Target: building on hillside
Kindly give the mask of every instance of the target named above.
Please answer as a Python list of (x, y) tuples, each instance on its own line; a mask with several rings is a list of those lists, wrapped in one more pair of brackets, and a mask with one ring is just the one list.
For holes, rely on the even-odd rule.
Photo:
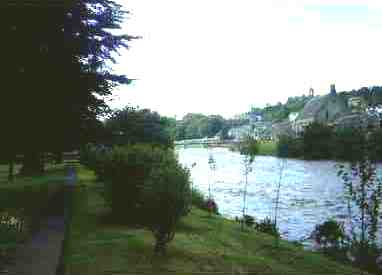
[(336, 90), (333, 83), (330, 87), (330, 93), (324, 96), (319, 96), (315, 97), (308, 101), (303, 110), (299, 114), (293, 126), (294, 133), (297, 135), (301, 135), (306, 127), (313, 122), (317, 122), (327, 124), (333, 124), (335, 120), (343, 116), (351, 113), (351, 108), (349, 108), (348, 102), (345, 96), (341, 95), (337, 95)]
[(263, 120), (263, 118), (261, 114), (260, 113), (256, 113), (252, 112), (248, 114), (249, 123), (252, 125)]
[(249, 135), (251, 136), (253, 135), (252, 130), (252, 126), (250, 125), (244, 125), (242, 126), (234, 127), (229, 130), (228, 132), (228, 136), (232, 139), (236, 141), (242, 140), (245, 137)]
[(356, 113), (363, 112), (366, 110), (366, 105), (363, 101), (361, 97), (357, 96), (353, 96), (355, 97), (350, 97), (348, 100), (348, 107), (351, 109), (352, 113)]
[(298, 121), (294, 122), (293, 127), (293, 132), (295, 136), (298, 136), (302, 134), (307, 126), (311, 124), (315, 121), (315, 118), (313, 117), (306, 117), (308, 118), (299, 119)]
[(278, 140), (279, 137), (285, 135), (294, 136), (295, 134), (294, 130), (293, 130), (291, 122), (288, 120), (286, 120), (281, 122), (275, 123), (272, 126), (272, 139), (277, 140)]
[(333, 122), (333, 126), (336, 128), (349, 128), (353, 127), (355, 128), (359, 128), (364, 126), (364, 122), (361, 115), (359, 114), (350, 114), (341, 117), (337, 119)]
[(352, 113), (341, 117), (334, 121), (333, 123), (336, 128), (361, 128), (365, 130), (370, 130), (380, 128), (382, 127), (382, 116), (377, 110), (373, 109), (370, 109), (363, 112)]
[(271, 122), (263, 121), (258, 121), (253, 124), (252, 127), (253, 133), (252, 131), (253, 137), (257, 140), (271, 140), (272, 138), (272, 124)]
[(299, 114), (298, 112), (291, 112), (288, 116), (289, 121), (292, 122), (296, 121), (297, 118)]

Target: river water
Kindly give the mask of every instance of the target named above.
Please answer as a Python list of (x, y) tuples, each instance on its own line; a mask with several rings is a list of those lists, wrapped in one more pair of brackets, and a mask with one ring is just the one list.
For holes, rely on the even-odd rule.
[[(344, 223), (346, 228), (350, 228), (350, 222), (343, 184), (342, 180), (337, 176), (338, 169), (335, 161), (310, 161), (287, 159), (282, 173), (278, 222), (278, 226), (283, 238), (293, 241), (300, 241), (308, 238), (316, 225), (332, 218)], [(243, 201), (243, 192), (245, 180), (243, 173), (243, 158), (239, 153), (230, 151), (226, 148), (181, 148), (177, 148), (180, 163), (191, 169), (191, 175), (194, 186), (207, 195), (210, 183), (212, 195), (218, 204), (220, 213), (231, 218), (242, 215)], [(258, 220), (268, 217), (274, 218), (275, 210), (276, 192), (281, 170), (282, 160), (271, 156), (257, 156), (252, 166), (253, 170), (248, 176), (246, 213), (253, 216)], [(212, 172), (208, 163), (210, 153), (216, 161), (216, 170)], [(309, 240), (304, 244), (309, 245)], [(196, 163), (192, 169), (192, 163)]]

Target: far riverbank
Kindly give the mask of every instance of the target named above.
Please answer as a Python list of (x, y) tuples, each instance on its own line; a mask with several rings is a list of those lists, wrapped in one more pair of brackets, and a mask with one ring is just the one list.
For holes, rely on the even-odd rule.
[[(207, 144), (209, 145), (203, 144), (196, 144), (176, 145), (176, 149), (181, 148), (187, 149), (190, 148), (227, 148), (231, 151), (236, 151), (236, 143), (217, 143), (213, 144)], [(277, 143), (275, 142), (262, 142), (260, 143), (259, 144), (259, 150), (258, 155), (265, 156), (276, 156), (277, 154)]]

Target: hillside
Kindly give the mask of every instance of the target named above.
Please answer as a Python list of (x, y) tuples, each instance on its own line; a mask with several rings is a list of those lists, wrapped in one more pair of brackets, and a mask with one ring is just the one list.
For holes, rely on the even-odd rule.
[(280, 122), (288, 118), (289, 114), (296, 112), (300, 113), (298, 119), (304, 119), (310, 117), (314, 114), (318, 116), (317, 119), (322, 120), (326, 119), (327, 113), (328, 110), (329, 121), (333, 121), (339, 117), (348, 114), (349, 110), (347, 107), (347, 102), (350, 97), (360, 97), (363, 103), (367, 106), (373, 106), (382, 104), (382, 86), (375, 86), (373, 87), (364, 87), (357, 90), (338, 92), (336, 97), (329, 97), (329, 94), (321, 96), (304, 96), (289, 97), (286, 103), (279, 103), (275, 105), (268, 105), (267, 107), (263, 108), (252, 107), (250, 112), (248, 114), (252, 113), (262, 115), (264, 120), (275, 122)]
[(66, 268), (69, 274), (95, 275), (100, 274), (187, 274), (205, 272), (218, 272), (228, 274), (253, 274), (270, 275), (293, 274), (325, 275), (338, 274), (345, 275), (361, 274), (358, 270), (332, 261), (320, 254), (306, 251), (300, 246), (282, 240), (279, 247), (275, 246), (274, 238), (269, 235), (251, 229), (241, 232), (239, 223), (216, 216), (209, 217), (208, 213), (194, 207), (191, 213), (181, 221), (174, 239), (169, 245), (168, 253), (165, 257), (153, 258), (153, 245), (154, 239), (151, 232), (143, 228), (125, 225), (119, 225), (108, 222), (105, 218), (109, 210), (104, 206), (104, 202), (95, 188), (93, 180), (88, 170), (79, 169), (80, 182), (89, 186), (80, 188), (76, 192), (70, 236), (66, 252)]

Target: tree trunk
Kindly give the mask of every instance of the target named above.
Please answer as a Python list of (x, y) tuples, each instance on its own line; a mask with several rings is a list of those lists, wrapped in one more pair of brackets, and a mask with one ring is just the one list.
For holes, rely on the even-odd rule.
[(167, 239), (165, 236), (166, 235), (158, 234), (156, 237), (156, 241), (154, 249), (154, 254), (157, 256), (164, 256), (166, 255)]
[(31, 176), (42, 175), (44, 172), (44, 166), (43, 153), (39, 152), (28, 152), (24, 154), (23, 165), (21, 169), (20, 173), (25, 176)]
[(63, 153), (61, 152), (56, 152), (52, 155), (54, 155), (54, 163), (57, 164), (62, 164), (63, 162)]

